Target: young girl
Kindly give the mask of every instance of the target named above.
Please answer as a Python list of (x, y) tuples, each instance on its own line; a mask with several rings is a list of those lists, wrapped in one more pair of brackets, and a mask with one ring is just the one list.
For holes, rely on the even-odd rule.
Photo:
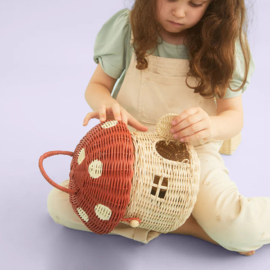
[[(98, 65), (86, 89), (85, 96), (87, 102), (93, 110), (86, 115), (82, 125), (86, 126), (91, 118), (98, 118), (101, 122), (110, 119), (122, 120), (131, 131), (154, 132), (157, 120), (166, 113), (175, 113), (179, 114), (173, 119), (171, 132), (175, 134), (176, 139), (192, 143), (200, 159), (201, 169), (199, 194), (191, 216), (181, 227), (171, 233), (190, 235), (197, 237), (244, 255), (253, 255), (257, 249), (270, 242), (270, 198), (262, 197), (247, 198), (240, 194), (235, 183), (231, 181), (219, 151), (223, 141), (238, 135), (243, 126), (243, 111), (241, 97), (242, 92), (246, 90), (255, 67), (246, 37), (242, 31), (246, 15), (244, 0), (147, 0), (135, 0), (132, 10), (122, 9), (112, 16), (101, 28), (96, 39), (94, 50), (94, 60)], [(48, 210), (55, 221), (68, 227), (81, 230), (89, 231), (74, 212), (68, 201), (68, 194), (53, 188), (48, 197)], [(121, 235), (145, 243), (159, 236), (161, 233), (140, 228), (134, 228), (120, 223), (111, 233)], [(68, 179), (62, 185), (68, 188)]]

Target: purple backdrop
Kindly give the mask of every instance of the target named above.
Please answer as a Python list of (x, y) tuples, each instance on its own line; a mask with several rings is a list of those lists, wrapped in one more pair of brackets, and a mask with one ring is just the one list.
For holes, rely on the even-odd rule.
[[(47, 210), (47, 197), (52, 187), (42, 176), (38, 167), (38, 159), (43, 153), (53, 150), (62, 150), (73, 151), (80, 140), (99, 121), (95, 119), (86, 127), (82, 126), (83, 119), (90, 109), (84, 98), (85, 89), (97, 65), (93, 60), (93, 49), (96, 35), (104, 23), (117, 11), (126, 7), (131, 8), (133, 1), (118, 0), (113, 2), (109, 0), (98, 1), (88, 0), (73, 1), (67, 0), (23, 0), (0, 1), (0, 41), (1, 136), (1, 199), (0, 248), (2, 269), (36, 269), (40, 270), (65, 269), (178, 269), (252, 269), (256, 266), (266, 270), (270, 265), (270, 244), (256, 251), (255, 255), (247, 257), (193, 237), (180, 235), (163, 235), (146, 245), (117, 235), (99, 235), (67, 228), (53, 222)], [(245, 118), (241, 144), (232, 156), (223, 156), (232, 180), (236, 182), (240, 192), (245, 196), (270, 196), (269, 157), (270, 147), (268, 143), (269, 133), (270, 98), (268, 76), (268, 69), (270, 58), (269, 48), (270, 40), (267, 27), (270, 8), (270, 4), (268, 0), (253, 1), (246, 1), (250, 18), (249, 41), (256, 68), (250, 84), (243, 96)], [(71, 156), (55, 156), (44, 161), (45, 170), (52, 179), (58, 183), (68, 179)]]

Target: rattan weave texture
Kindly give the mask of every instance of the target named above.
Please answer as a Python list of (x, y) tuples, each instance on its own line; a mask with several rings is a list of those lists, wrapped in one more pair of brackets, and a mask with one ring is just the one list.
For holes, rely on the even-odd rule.
[(69, 199), (73, 209), (87, 228), (98, 234), (106, 234), (110, 232), (121, 222), (128, 224), (134, 227), (138, 226), (141, 228), (150, 229), (158, 232), (165, 233), (175, 230), (183, 224), (190, 215), (196, 201), (199, 188), (200, 164), (196, 151), (191, 143), (184, 143), (174, 140), (170, 132), (172, 118), (177, 114), (165, 114), (157, 123), (155, 132), (130, 132), (124, 122), (113, 120), (108, 120), (95, 126), (81, 139), (74, 152), (70, 167), (70, 174), (69, 189), (61, 188), (48, 177), (42, 165), (43, 159), (54, 154), (69, 154), (73, 152), (59, 151), (49, 152), (40, 157), (39, 164), (40, 170), (47, 181), (54, 186), (70, 194)]

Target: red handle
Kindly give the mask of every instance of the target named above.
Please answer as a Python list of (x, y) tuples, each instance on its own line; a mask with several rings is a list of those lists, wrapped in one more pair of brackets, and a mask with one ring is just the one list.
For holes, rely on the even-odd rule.
[(39, 167), (42, 174), (47, 181), (52, 185), (58, 189), (64, 192), (71, 194), (75, 194), (75, 191), (71, 189), (68, 189), (60, 185), (59, 185), (49, 178), (45, 171), (43, 167), (43, 160), (48, 157), (61, 154), (65, 155), (69, 155), (73, 157), (74, 152), (64, 151), (59, 150), (57, 151), (50, 151), (45, 153), (40, 157), (39, 162)]

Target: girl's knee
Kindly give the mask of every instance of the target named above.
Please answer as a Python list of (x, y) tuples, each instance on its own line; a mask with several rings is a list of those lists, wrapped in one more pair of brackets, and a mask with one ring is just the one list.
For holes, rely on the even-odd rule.
[(198, 223), (202, 228), (213, 240), (226, 249), (233, 251), (243, 252), (248, 251), (255, 250), (259, 248), (263, 245), (262, 239), (263, 235), (258, 227), (251, 222), (247, 225), (247, 221), (237, 217), (233, 220), (226, 220), (220, 215), (215, 215), (214, 217), (208, 220), (201, 221), (197, 220)]
[(59, 220), (58, 208), (57, 197), (57, 193), (54, 187), (49, 193), (47, 199), (47, 209), (51, 217), (56, 223), (60, 223)]
[[(79, 216), (74, 210), (69, 200), (69, 194), (60, 190), (56, 188), (53, 188), (48, 195), (47, 201), (47, 205), (48, 211), (53, 220), (57, 223), (73, 229), (88, 231), (90, 231), (84, 224)], [(68, 186), (68, 181), (65, 181), (59, 184), (63, 186), (66, 187)]]
[[(47, 208), (50, 215), (56, 223), (62, 224), (63, 223), (59, 221), (62, 219), (65, 219), (65, 215), (67, 206), (69, 206), (69, 194), (66, 193), (54, 187), (53, 187), (51, 191), (49, 193), (47, 197)], [(59, 184), (62, 186), (66, 187), (68, 182), (67, 183), (67, 180)]]
[(258, 249), (263, 246), (262, 242), (261, 245), (256, 230), (245, 230), (244, 231), (242, 227), (237, 227), (229, 228), (231, 227), (228, 228), (220, 231), (215, 237), (215, 241), (219, 243), (222, 247), (231, 251), (244, 252), (250, 251)]

